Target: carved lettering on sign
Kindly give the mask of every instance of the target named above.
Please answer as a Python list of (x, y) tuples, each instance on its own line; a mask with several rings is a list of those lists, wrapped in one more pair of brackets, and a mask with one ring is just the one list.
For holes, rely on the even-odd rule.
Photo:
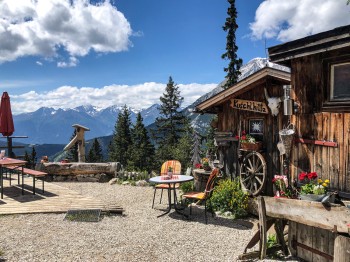
[(233, 108), (241, 110), (251, 111), (261, 113), (268, 114), (268, 109), (265, 103), (261, 102), (245, 100), (237, 99), (231, 99), (231, 104), (229, 105)]

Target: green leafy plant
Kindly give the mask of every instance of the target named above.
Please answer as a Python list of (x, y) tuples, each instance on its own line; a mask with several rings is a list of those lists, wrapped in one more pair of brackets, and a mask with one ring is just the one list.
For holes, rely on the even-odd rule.
[(213, 192), (212, 196), (209, 200), (209, 206), (211, 206), (214, 211), (218, 211), (223, 212), (230, 211), (235, 218), (243, 217), (247, 216), (248, 197), (247, 193), (242, 190), (241, 185), (239, 178), (232, 181), (228, 179), (222, 180), (218, 183)]
[(328, 189), (329, 183), (330, 181), (327, 179), (323, 181), (322, 179), (317, 179), (318, 176), (316, 172), (313, 172), (309, 173), (303, 173), (299, 174), (299, 180), (305, 184), (301, 186), (300, 194), (311, 194), (322, 195), (326, 193)]
[(277, 239), (277, 238), (276, 234), (269, 234), (267, 238), (267, 248), (270, 248), (277, 245), (278, 244)]
[(180, 184), (180, 188), (183, 193), (186, 193), (194, 190), (194, 182), (192, 181), (188, 182), (187, 182)]

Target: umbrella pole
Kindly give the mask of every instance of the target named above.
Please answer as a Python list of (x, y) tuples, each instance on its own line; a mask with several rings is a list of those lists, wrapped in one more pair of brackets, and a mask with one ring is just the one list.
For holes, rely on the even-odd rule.
[(14, 158), (15, 156), (13, 152), (12, 151), (12, 137), (7, 136), (7, 140), (8, 154), (9, 157)]

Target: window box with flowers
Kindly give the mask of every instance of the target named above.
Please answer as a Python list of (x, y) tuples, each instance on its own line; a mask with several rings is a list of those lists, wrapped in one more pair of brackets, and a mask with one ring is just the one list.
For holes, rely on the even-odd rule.
[(242, 131), (242, 135), (241, 137), (237, 136), (235, 137), (240, 140), (240, 145), (241, 149), (245, 150), (254, 151), (258, 151), (260, 150), (262, 146), (262, 142), (256, 140), (252, 135), (248, 134), (247, 135), (245, 131)]
[(318, 176), (316, 172), (304, 173), (304, 172), (299, 174), (299, 181), (304, 184), (300, 187), (300, 191), (299, 196), (301, 200), (317, 201), (319, 202), (325, 197), (328, 190), (329, 183), (329, 179), (323, 180), (318, 178)]

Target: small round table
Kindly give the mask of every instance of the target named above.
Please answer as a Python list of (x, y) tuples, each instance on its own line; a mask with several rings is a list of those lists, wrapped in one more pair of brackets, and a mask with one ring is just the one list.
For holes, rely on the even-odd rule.
[[(172, 178), (167, 178), (167, 176), (161, 176), (151, 177), (149, 181), (154, 183), (161, 184), (167, 184), (169, 185), (168, 190), (168, 204), (169, 202), (168, 208), (165, 213), (162, 214), (157, 217), (159, 217), (163, 216), (171, 211), (172, 206), (173, 206), (176, 212), (186, 217), (188, 217), (189, 216), (179, 211), (185, 209), (182, 207), (178, 207), (176, 199), (177, 199), (175, 187), (176, 182), (177, 183), (182, 183), (187, 182), (193, 180), (193, 176), (179, 175), (173, 175)], [(173, 190), (173, 193), (174, 203), (171, 203), (171, 190)]]

